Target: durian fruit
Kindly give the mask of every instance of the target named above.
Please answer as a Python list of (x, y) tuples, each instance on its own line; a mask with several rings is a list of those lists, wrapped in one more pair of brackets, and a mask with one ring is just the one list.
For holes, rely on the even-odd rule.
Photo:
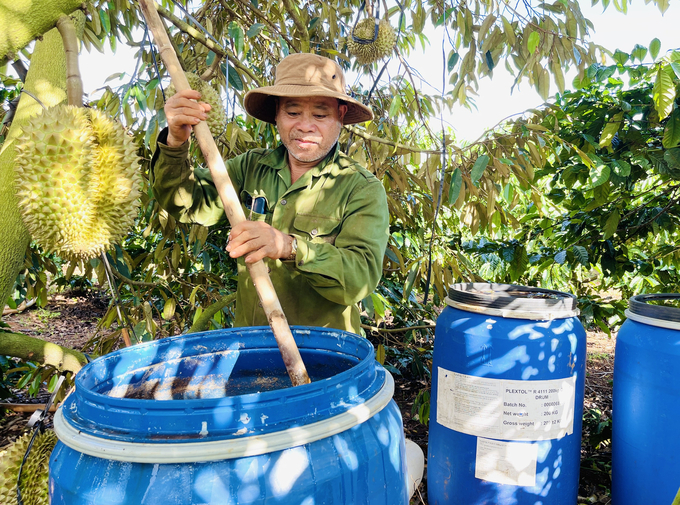
[[(208, 112), (206, 121), (213, 137), (220, 137), (224, 132), (227, 118), (225, 110), (219, 93), (207, 82), (200, 78), (197, 74), (186, 72), (185, 74), (191, 88), (201, 93), (201, 101), (208, 103), (212, 109)], [(175, 87), (171, 84), (166, 91), (166, 97), (169, 98), (176, 93)]]
[[(362, 43), (355, 40), (350, 36), (347, 43), (348, 49), (355, 57), (359, 63), (365, 65), (370, 64), (389, 55), (392, 51), (396, 43), (397, 35), (387, 19), (383, 19), (379, 22), (378, 35), (374, 41), (366, 43)], [(375, 18), (369, 17), (359, 21), (353, 31), (353, 36), (360, 39), (371, 41), (375, 35)]]
[(17, 140), (15, 166), (17, 193), (20, 211), (27, 227), (34, 240), (48, 252), (54, 252), (68, 260), (87, 260), (98, 256), (109, 249), (125, 235), (137, 216), (141, 183), (137, 147), (120, 124), (98, 110), (64, 105), (48, 108), (30, 120)]
[[(48, 486), (48, 470), (50, 455), (57, 442), (57, 437), (53, 431), (49, 430), (37, 435), (26, 462), (23, 467), (21, 479), (21, 494), (24, 505), (49, 505)], [(16, 485), (20, 466), (33, 433), (29, 432), (19, 438), (0, 454), (0, 504), (11, 504), (17, 502)]]

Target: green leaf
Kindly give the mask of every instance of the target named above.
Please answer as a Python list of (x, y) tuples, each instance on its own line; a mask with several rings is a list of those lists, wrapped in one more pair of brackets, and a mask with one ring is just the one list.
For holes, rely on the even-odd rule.
[(454, 51), (450, 54), (447, 65), (448, 70), (449, 74), (455, 67), (460, 57), (459, 53), (458, 53)]
[(611, 145), (612, 140), (620, 128), (621, 127), (624, 114), (623, 112), (619, 112), (612, 117), (604, 128), (600, 137), (599, 143), (599, 147), (602, 148)]
[(527, 47), (530, 54), (535, 52), (540, 42), (540, 36), (538, 32), (534, 31), (529, 35), (528, 39), (528, 43)]
[(636, 44), (633, 49), (631, 53), (631, 58), (634, 59), (632, 60), (637, 59), (641, 62), (643, 61), (647, 54), (648, 50), (647, 48), (638, 44)]
[(572, 250), (577, 261), (587, 268), (590, 266), (588, 253), (585, 247), (579, 246), (573, 246)]
[(383, 319), (385, 315), (385, 307), (383, 302), (378, 294), (372, 293), (370, 297), (371, 297), (375, 314), (378, 318)]
[(289, 48), (287, 43), (285, 39), (280, 34), (279, 39), (279, 43), (281, 47), (281, 50), (284, 56), (285, 57), (289, 55)]
[(261, 32), (265, 25), (262, 23), (253, 23), (255, 24), (251, 25), (246, 34), (248, 38), (252, 38), (258, 36)]
[(176, 308), (176, 302), (174, 298), (169, 298), (165, 303), (162, 314), (163, 319), (170, 320), (174, 316)]
[[(656, 0), (656, 2), (657, 6), (662, 14), (665, 14), (666, 10), (668, 9), (670, 4), (670, 0)], [(673, 504), (674, 505), (675, 505), (675, 500)]]
[(624, 52), (617, 49), (614, 53), (613, 58), (618, 64), (623, 65), (627, 62), (630, 56), (630, 55)]
[(383, 344), (379, 344), (376, 349), (376, 356), (375, 358), (377, 362), (384, 366), (386, 354), (384, 345)]
[(398, 264), (400, 263), (398, 258), (394, 252), (388, 246), (385, 251), (385, 255), (394, 263)]
[(493, 70), (494, 66), (495, 66), (491, 52), (492, 51), (487, 50), (485, 54), (485, 57), (487, 65), (490, 71)]
[[(675, 148), (669, 149), (664, 153), (663, 158), (667, 167), (666, 173), (670, 173), (675, 179), (674, 173), (680, 169), (680, 148)], [(662, 170), (659, 170), (660, 173), (664, 173)]]
[(591, 170), (590, 174), (590, 178), (592, 182), (591, 187), (594, 188), (599, 186), (603, 184), (609, 180), (610, 175), (611, 171), (609, 166), (605, 164), (599, 164)]
[(244, 46), (244, 35), (243, 31), (239, 25), (235, 22), (231, 22), (228, 31), (229, 35), (233, 41), (235, 49), (236, 54), (239, 55), (243, 52)]
[(561, 265), (565, 263), (567, 257), (567, 253), (566, 250), (561, 250), (561, 251), (557, 253), (554, 257), (555, 262)]
[(631, 172), (631, 165), (627, 162), (623, 160), (613, 160), (612, 165), (614, 168), (614, 172), (617, 176), (622, 177), (628, 177)]
[(244, 87), (243, 81), (242, 81), (240, 76), (230, 64), (227, 68), (226, 64), (223, 68), (223, 72), (227, 75), (228, 73), (228, 80), (230, 87), (238, 91), (243, 91)]
[(653, 60), (657, 60), (656, 59), (659, 53), (661, 45), (661, 41), (657, 38), (654, 38), (651, 42), (649, 48), (650, 54)]
[(665, 126), (662, 144), (664, 148), (669, 149), (677, 147), (680, 142), (680, 109), (675, 109), (669, 118)]
[(485, 155), (480, 155), (477, 159), (474, 164), (471, 171), (471, 177), (473, 184), (477, 185), (479, 180), (483, 174), (488, 164), (489, 160), (489, 156)]
[(389, 110), (389, 116), (393, 118), (397, 117), (401, 108), (402, 100), (401, 95), (396, 93), (391, 103)]
[(375, 313), (372, 296), (370, 295), (368, 296), (362, 300), (362, 304), (367, 314), (367, 315), (370, 319), (374, 319), (375, 317)]
[(110, 34), (111, 32), (111, 25), (110, 20), (108, 15), (108, 11), (104, 10), (105, 9), (100, 9), (99, 12), (99, 17), (101, 21), (102, 26), (106, 34)]
[(653, 101), (660, 120), (664, 119), (671, 113), (675, 96), (675, 87), (673, 78), (671, 73), (673, 70), (670, 65), (665, 65), (658, 70), (655, 82), (653, 88)]
[(620, 219), (620, 215), (618, 210), (614, 210), (609, 216), (606, 221), (604, 228), (603, 240), (606, 240), (612, 237), (617, 230)]
[(449, 190), (449, 204), (452, 205), (456, 202), (459, 196), (463, 181), (462, 177), (462, 173), (460, 168), (456, 168), (452, 174), (451, 183)]
[(677, 77), (680, 79), (680, 63), (678, 62), (671, 62), (670, 65), (676, 76)]
[(56, 387), (57, 383), (59, 379), (59, 375), (57, 374), (53, 374), (49, 381), (48, 386), (47, 388), (48, 392), (53, 393)]
[(419, 270), (420, 265), (420, 261), (416, 261), (412, 266), (408, 276), (404, 287), (403, 296), (403, 300), (405, 301), (409, 299), (412, 291), (416, 276)]

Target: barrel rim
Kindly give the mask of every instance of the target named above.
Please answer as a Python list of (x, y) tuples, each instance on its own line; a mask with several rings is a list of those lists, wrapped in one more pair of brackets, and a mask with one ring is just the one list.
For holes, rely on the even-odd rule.
[[(233, 328), (172, 337), (115, 351), (88, 364), (77, 374), (75, 391), (64, 402), (64, 417), (71, 426), (83, 432), (114, 440), (158, 443), (170, 439), (177, 443), (189, 443), (204, 439), (215, 440), (278, 431), (297, 425), (326, 419), (364, 402), (381, 388), (385, 380), (385, 370), (375, 360), (374, 348), (368, 340), (355, 334), (336, 329), (294, 326), (290, 328), (300, 349), (323, 350), (342, 356), (352, 356), (356, 362), (352, 367), (330, 377), (300, 386), (220, 398), (183, 399), (167, 401), (112, 397), (91, 389), (113, 377), (107, 374), (125, 373), (132, 366), (142, 366), (168, 357), (179, 359), (231, 348), (236, 343), (247, 349), (260, 348), (279, 351), (270, 327)], [(131, 354), (133, 348), (143, 351), (141, 357)], [(322, 403), (309, 401), (324, 398)]]
[[(513, 312), (529, 314), (531, 319), (548, 319), (572, 317), (579, 314), (577, 306), (578, 300), (574, 294), (542, 288), (509, 284), (487, 283), (474, 282), (476, 283), (459, 283), (450, 285), (448, 299), (454, 304), (448, 304), (467, 311), (466, 307), (471, 308), (477, 312), (486, 313), (490, 310), (495, 315), (504, 315), (508, 317), (513, 317)], [(519, 296), (515, 296), (511, 293), (546, 294), (552, 296), (549, 298), (535, 298)]]
[(659, 300), (680, 300), (680, 294), (672, 293), (657, 293), (653, 294), (642, 294), (633, 296), (629, 300), (629, 310), (631, 314), (641, 316), (645, 318), (654, 319), (662, 321), (675, 322), (680, 322), (680, 308), (654, 305), (649, 304), (650, 301)]
[(394, 392), (394, 380), (389, 372), (385, 371), (385, 380), (379, 391), (364, 403), (353, 407), (330, 418), (305, 425), (292, 427), (281, 431), (228, 439), (182, 443), (156, 443), (119, 441), (83, 432), (72, 426), (64, 416), (62, 406), (57, 411), (54, 418), (54, 429), (60, 441), (70, 448), (81, 453), (100, 458), (125, 462), (166, 464), (171, 463), (190, 463), (242, 458), (262, 455), (314, 442), (341, 433), (367, 421), (386, 407), (392, 400)]

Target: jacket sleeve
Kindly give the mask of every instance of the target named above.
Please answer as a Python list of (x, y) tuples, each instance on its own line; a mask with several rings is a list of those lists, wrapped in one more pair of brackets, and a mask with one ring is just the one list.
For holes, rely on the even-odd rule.
[(376, 179), (369, 179), (353, 191), (346, 207), (339, 232), (333, 244), (308, 240), (298, 236), (298, 249), (295, 261), (296, 269), (303, 274), (310, 285), (323, 297), (338, 304), (352, 305), (369, 295), (379, 283), (382, 273), (383, 258), (389, 235), (389, 215), (386, 196), (381, 183)]
[[(159, 135), (156, 150), (152, 158), (150, 170), (153, 193), (160, 206), (182, 223), (193, 223), (209, 226), (225, 218), (223, 206), (209, 170), (202, 167), (192, 167), (189, 158), (189, 141), (178, 147), (167, 147), (167, 127)], [(235, 167), (239, 163), (228, 163), (227, 167), (229, 175), (236, 189), (239, 185), (241, 180)]]

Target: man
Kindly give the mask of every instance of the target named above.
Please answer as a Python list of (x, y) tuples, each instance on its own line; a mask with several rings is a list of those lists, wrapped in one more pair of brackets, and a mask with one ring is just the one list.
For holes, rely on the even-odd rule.
[[(342, 126), (373, 119), (370, 109), (347, 95), (342, 69), (331, 59), (305, 53), (289, 55), (277, 66), (275, 85), (251, 90), (244, 98), (244, 109), (255, 118), (276, 124), (282, 144), (276, 150), (254, 149), (226, 162), (227, 169), (249, 220), (232, 228), (227, 249), (231, 257), (239, 258), (235, 326), (268, 325), (245, 264), (264, 259), (284, 312), (290, 324), (331, 327), (361, 333), (357, 303), (375, 289), (381, 277), (383, 257), (389, 234), (389, 217), (384, 188), (372, 174), (341, 152), (337, 143)], [(199, 167), (192, 169), (188, 159), (188, 142), (192, 126), (205, 118), (210, 105), (199, 102), (200, 94), (191, 90), (175, 94), (164, 106), (169, 127), (161, 133), (152, 162), (153, 190), (161, 206), (182, 222), (212, 225), (223, 217), (223, 209), (208, 171)]]

